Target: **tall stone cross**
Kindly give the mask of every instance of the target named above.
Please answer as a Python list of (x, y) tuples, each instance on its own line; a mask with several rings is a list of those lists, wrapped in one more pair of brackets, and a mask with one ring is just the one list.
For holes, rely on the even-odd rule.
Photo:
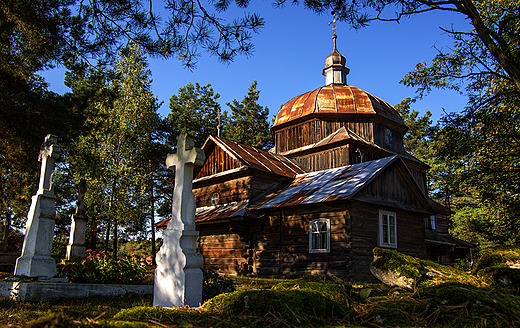
[(194, 139), (182, 133), (177, 139), (177, 153), (168, 155), (166, 161), (167, 168), (175, 170), (175, 184), (172, 205), (172, 216), (163, 235), (163, 244), (157, 256), (157, 266), (154, 279), (154, 295), (153, 306), (171, 307), (176, 306), (181, 307), (185, 306), (196, 307), (200, 305), (202, 300), (202, 273), (200, 269), (203, 263), (202, 255), (198, 253), (196, 245), (198, 233), (195, 229), (195, 214), (196, 208), (194, 195), (192, 191), (193, 169), (195, 165), (203, 165), (206, 156), (202, 150), (194, 147)]
[(15, 275), (25, 275), (31, 277), (52, 277), (56, 275), (55, 261), (51, 256), (51, 250), (54, 230), (55, 206), (55, 197), (53, 191), (53, 185), (52, 176), (54, 172), (54, 165), (55, 161), (60, 155), (61, 149), (57, 142), (57, 136), (48, 134), (45, 138), (44, 142), (40, 148), (39, 160), (41, 163), (41, 171), (38, 191), (32, 198), (32, 202), (26, 226), (26, 233), (21, 256), (17, 259), (15, 269)]

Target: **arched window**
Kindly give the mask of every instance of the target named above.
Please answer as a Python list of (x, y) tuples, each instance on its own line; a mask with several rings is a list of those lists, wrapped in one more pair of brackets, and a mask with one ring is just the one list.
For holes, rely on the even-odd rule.
[(309, 232), (309, 253), (321, 253), (330, 252), (330, 219), (315, 219), (310, 221)]

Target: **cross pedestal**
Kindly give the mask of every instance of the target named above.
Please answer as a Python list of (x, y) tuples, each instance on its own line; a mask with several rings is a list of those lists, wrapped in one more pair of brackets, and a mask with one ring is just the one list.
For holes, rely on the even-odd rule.
[(39, 188), (36, 195), (33, 196), (26, 226), (26, 233), (21, 256), (17, 259), (15, 269), (15, 275), (24, 275), (30, 277), (52, 277), (56, 275), (56, 268), (55, 261), (51, 256), (52, 241), (53, 241), (55, 210), (55, 197), (52, 188), (52, 181), (51, 176), (54, 171), (54, 162), (59, 157), (61, 150), (57, 142), (57, 137), (53, 135), (47, 135), (41, 147), (39, 159), (41, 163), (41, 170)]
[(175, 170), (175, 184), (172, 205), (172, 216), (163, 235), (163, 244), (156, 258), (157, 266), (154, 279), (154, 294), (153, 305), (165, 307), (182, 307), (186, 306), (195, 307), (200, 306), (202, 299), (202, 291), (203, 275), (200, 269), (203, 263), (202, 255), (198, 253), (196, 245), (198, 233), (195, 229), (195, 214), (196, 208), (194, 195), (192, 191), (193, 167), (204, 163), (205, 155), (201, 149), (194, 147), (194, 139), (182, 133), (177, 139), (177, 153), (168, 155), (166, 161), (167, 168)]

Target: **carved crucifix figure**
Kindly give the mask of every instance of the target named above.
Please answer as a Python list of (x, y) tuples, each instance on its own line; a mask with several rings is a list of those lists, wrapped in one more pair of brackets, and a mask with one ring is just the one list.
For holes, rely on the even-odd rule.
[(41, 162), (41, 171), (38, 191), (32, 198), (32, 202), (26, 226), (26, 232), (21, 256), (16, 260), (15, 275), (25, 275), (31, 277), (52, 277), (56, 275), (55, 261), (51, 256), (51, 250), (54, 230), (55, 208), (55, 198), (52, 188), (52, 175), (54, 171), (54, 163), (62, 151), (57, 143), (57, 137), (53, 135), (47, 135), (40, 149), (39, 161)]
[(203, 263), (202, 255), (197, 252), (196, 243), (199, 234), (195, 229), (195, 199), (192, 191), (193, 169), (195, 165), (202, 165), (205, 158), (204, 152), (200, 149), (194, 147), (194, 139), (182, 133), (177, 139), (177, 153), (168, 155), (166, 162), (167, 168), (175, 170), (175, 184), (172, 205), (172, 216), (163, 235), (163, 244), (157, 256), (157, 267), (155, 271), (154, 286), (154, 296), (153, 305), (167, 307), (177, 306), (181, 307), (186, 306), (195, 307), (199, 306), (202, 300), (202, 272), (200, 268)]

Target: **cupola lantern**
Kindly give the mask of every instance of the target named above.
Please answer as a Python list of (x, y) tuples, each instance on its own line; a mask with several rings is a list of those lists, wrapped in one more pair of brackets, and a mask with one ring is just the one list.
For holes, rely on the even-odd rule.
[(337, 49), (336, 44), (337, 35), (333, 34), (332, 38), (333, 38), (334, 47), (332, 52), (326, 59), (325, 63), (325, 67), (323, 70), (323, 74), (326, 78), (326, 85), (330, 85), (334, 84), (345, 85), (347, 84), (347, 76), (349, 73), (349, 68), (345, 67), (346, 59), (343, 55), (341, 55)]

